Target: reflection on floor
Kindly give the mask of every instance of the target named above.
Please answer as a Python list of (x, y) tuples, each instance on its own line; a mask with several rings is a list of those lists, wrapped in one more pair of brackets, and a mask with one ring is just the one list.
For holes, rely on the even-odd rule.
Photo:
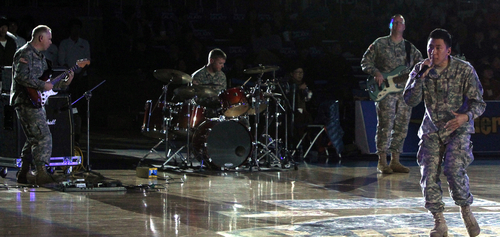
[[(357, 162), (354, 157), (348, 163), (324, 165), (301, 163), (297, 169), (271, 169), (260, 171), (213, 171), (193, 169), (176, 169), (159, 173), (156, 179), (138, 178), (134, 169), (105, 169), (96, 171), (107, 178), (121, 181), (126, 191), (98, 192), (59, 192), (56, 185), (37, 188), (26, 186), (16, 186), (15, 169), (10, 169), (0, 188), (0, 231), (3, 235), (44, 236), (248, 236), (427, 236), (434, 223), (431, 215), (424, 209), (419, 184), (419, 169), (413, 159), (408, 159), (403, 162), (411, 168), (410, 174), (381, 175), (376, 173), (376, 161)], [(474, 200), (472, 208), (482, 229), (482, 236), (500, 236), (500, 204), (499, 163), (494, 160), (479, 160), (468, 169)], [(458, 208), (448, 196), (447, 186), (444, 182), (445, 215), (450, 231), (450, 236), (467, 236)], [(136, 162), (148, 150), (122, 150), (114, 152)], [(102, 156), (110, 155), (113, 151), (103, 151)]]

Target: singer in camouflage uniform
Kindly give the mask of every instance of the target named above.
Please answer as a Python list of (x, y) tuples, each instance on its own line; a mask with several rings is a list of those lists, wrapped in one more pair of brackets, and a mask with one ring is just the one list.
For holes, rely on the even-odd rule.
[[(30, 99), (26, 88), (33, 88), (41, 92), (53, 89), (53, 84), (39, 79), (49, 67), (45, 57), (41, 52), (45, 50), (51, 45), (52, 34), (50, 28), (41, 24), (33, 29), (31, 41), (20, 48), (14, 55), (13, 68), (13, 77), (10, 101), (10, 105), (14, 107), (27, 139), (22, 150), (21, 156), (23, 163), (17, 178), (19, 183), (26, 183), (29, 181), (27, 177), (30, 165), (33, 159), (37, 170), (34, 182), (39, 185), (54, 182), (55, 178), (46, 172), (45, 165), (49, 163), (52, 150), (52, 137), (47, 123), (46, 112), (44, 108), (36, 108)], [(60, 81), (66, 86), (70, 84), (74, 74), (71, 71), (66, 82)]]
[(444, 236), (447, 231), (446, 223), (443, 216), (444, 206), (440, 176), (442, 168), (448, 182), (451, 196), (457, 205), (461, 207), (462, 215), (470, 236), (477, 236), (480, 230), (470, 208), (474, 198), (469, 189), (469, 180), (466, 169), (473, 160), (471, 134), (475, 132), (474, 119), (480, 116), (485, 110), (486, 104), (482, 99), (483, 90), (476, 71), (470, 63), (450, 56), (452, 43), (450, 34), (442, 29), (436, 29), (430, 33), (427, 50), (428, 58), (417, 64), (411, 73), (404, 92), (404, 98), (407, 104), (412, 107), (417, 105), (423, 100), (425, 107), (424, 117), (418, 133), (421, 140), (416, 158), (421, 168), (421, 185), (425, 199), (425, 206), (434, 216), (437, 225), (431, 232), (431, 236)]
[[(375, 140), (379, 161), (377, 167), (377, 171), (381, 173), (388, 174), (395, 172), (406, 173), (410, 172), (408, 168), (400, 164), (399, 160), (399, 156), (402, 151), (404, 142), (407, 134), (411, 113), (411, 108), (405, 104), (401, 92), (389, 94), (379, 102), (375, 102), (378, 121)], [(381, 73), (389, 73), (399, 66), (404, 65), (408, 68), (407, 73), (418, 62), (422, 60), (422, 54), (414, 45), (408, 42), (410, 48), (410, 59), (408, 64), (406, 49), (406, 41), (403, 37), (403, 33), (405, 29), (405, 21), (402, 15), (396, 15), (391, 18), (390, 28), (391, 32), (390, 35), (378, 38), (372, 43), (364, 54), (361, 63), (362, 70), (366, 73), (373, 75), (380, 86), (384, 78)], [(387, 166), (387, 152), (391, 152), (391, 163)], [(399, 85), (402, 89), (405, 83)]]

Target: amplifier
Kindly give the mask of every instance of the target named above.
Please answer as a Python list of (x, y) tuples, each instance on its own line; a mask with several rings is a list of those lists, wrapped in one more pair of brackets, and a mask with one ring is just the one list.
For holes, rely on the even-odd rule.
[[(73, 116), (71, 106), (71, 99), (69, 95), (57, 95), (49, 97), (49, 99), (45, 106), (47, 117), (47, 122), (51, 131), (53, 144), (52, 155), (51, 157), (70, 157), (74, 155), (74, 137)], [(26, 138), (23, 131), (14, 109), (9, 104), (9, 100), (8, 96), (2, 95), (0, 102), (0, 157), (19, 157)]]

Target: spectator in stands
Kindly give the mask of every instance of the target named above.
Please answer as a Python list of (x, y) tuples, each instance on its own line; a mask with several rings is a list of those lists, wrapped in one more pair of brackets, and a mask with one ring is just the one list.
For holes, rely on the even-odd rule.
[(259, 64), (273, 64), (275, 65), (280, 63), (281, 59), (279, 55), (282, 48), (282, 42), (281, 37), (273, 32), (270, 23), (266, 22), (261, 25), (260, 30), (260, 35), (258, 38), (254, 39), (252, 43), (253, 51), (256, 56), (254, 63)]
[(490, 55), (495, 55), (500, 54), (500, 25), (500, 21), (499, 24), (496, 24), (488, 27), (487, 31), (487, 35), (486, 44), (488, 47), (489, 48), (488, 51)]
[(496, 0), (487, 0), (485, 1), (487, 5), (486, 7), (485, 20), (487, 25), (490, 26), (497, 24), (500, 22), (500, 1)]
[(472, 63), (473, 64), (478, 64), (484, 57), (488, 57), (489, 53), (488, 52), (488, 47), (487, 42), (485, 37), (485, 33), (486, 32), (481, 29), (477, 29), (476, 31), (472, 32), (472, 34), (473, 38), (466, 45), (462, 50), (466, 57), (468, 61)]
[(8, 19), (9, 21), (8, 32), (10, 32), (15, 40), (18, 48), (22, 47), (23, 45), (27, 43), (27, 41), (17, 33), (18, 29), (18, 21), (14, 18), (10, 18)]
[(0, 21), (0, 71), (5, 66), (12, 66), (13, 61), (13, 57), (17, 49), (17, 46), (15, 40), (7, 35), (9, 23), (7, 19), (1, 16)]
[(480, 78), (481, 84), (483, 87), (483, 99), (486, 100), (500, 100), (500, 80), (495, 79), (493, 69), (488, 65), (484, 65), (481, 70)]
[[(232, 65), (231, 70), (227, 73), (228, 85), (229, 87), (233, 87), (241, 85), (251, 76), (249, 74), (245, 74), (244, 71), (246, 68), (246, 63), (242, 57), (236, 57)], [(249, 82), (246, 84), (247, 86), (255, 84), (252, 82)]]
[(498, 80), (500, 80), (500, 54), (495, 54), (497, 55), (493, 55), (490, 60), (490, 64), (493, 70), (494, 74), (494, 76), (493, 77)]
[(174, 43), (171, 43), (168, 50), (167, 55), (167, 57), (164, 63), (163, 62), (163, 67), (167, 68), (172, 69), (178, 70), (183, 72), (187, 72), (187, 65), (185, 60), (184, 53), (178, 45)]
[(449, 31), (453, 38), (453, 44), (452, 48), (454, 52), (453, 51), (452, 55), (461, 54), (461, 48), (463, 48), (468, 38), (468, 34), (467, 27), (454, 10), (452, 10), (448, 12), (447, 17), (446, 27)]

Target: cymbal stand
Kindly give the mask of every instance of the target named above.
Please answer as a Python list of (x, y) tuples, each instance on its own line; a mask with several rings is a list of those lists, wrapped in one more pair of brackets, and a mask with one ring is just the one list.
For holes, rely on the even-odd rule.
[[(263, 158), (264, 156), (269, 157), (269, 155), (274, 159), (275, 159), (284, 167), (283, 159), (281, 156), (280, 144), (281, 140), (279, 137), (279, 127), (280, 125), (279, 118), (282, 114), (280, 113), (280, 109), (285, 112), (285, 108), (281, 105), (281, 103), (280, 99), (276, 98), (272, 93), (269, 93), (271, 98), (273, 98), (276, 104), (276, 109), (274, 118), (275, 120), (275, 130), (276, 138), (274, 139), (268, 134), (269, 126), (269, 121), (266, 121), (266, 134), (261, 135), (266, 139), (265, 145), (258, 141), (258, 145), (261, 145), (265, 150), (265, 151), (264, 155), (259, 158), (259, 160)], [(274, 155), (269, 148), (273, 145), (274, 145), (275, 151)], [(271, 165), (271, 160), (267, 158), (267, 164)], [(266, 119), (270, 118), (268, 117), (270, 116), (266, 115)], [(268, 114), (268, 109), (267, 112)]]
[[(195, 98), (190, 99), (187, 104), (188, 108), (187, 110), (188, 112), (187, 117), (188, 115), (188, 125), (186, 130), (187, 130), (186, 146), (187, 150), (186, 160), (184, 161), (186, 166), (190, 163), (192, 167), (192, 162), (190, 162), (190, 132), (192, 124), (192, 119), (191, 115), (192, 113), (192, 109), (191, 105), (195, 105), (196, 102), (195, 101), (197, 97), (195, 95)], [(193, 107), (194, 109), (194, 106)], [(200, 168), (201, 170), (201, 167)]]
[(255, 166), (260, 170), (259, 164), (258, 153), (258, 129), (259, 119), (258, 112), (260, 109), (260, 101), (261, 87), (262, 77), (264, 73), (262, 72), (261, 72), (258, 77), (257, 83), (255, 87), (255, 93), (253, 99), (252, 97), (252, 101), (253, 107), (254, 107), (256, 112), (255, 120), (254, 141), (253, 143), (254, 147), (253, 158), (254, 159), (249, 162), (250, 163), (249, 170), (252, 171), (253, 166)]
[[(265, 147), (266, 149), (271, 145), (269, 139), (273, 139), (269, 137), (269, 115), (270, 99), (268, 98), (266, 98), (268, 106), (267, 105), (265, 119), (266, 119), (265, 128), (265, 134), (261, 135), (264, 137), (265, 137)], [(266, 153), (266, 163), (269, 167), (270, 165), (270, 159), (268, 153)]]
[[(291, 120), (292, 128), (291, 135), (293, 135), (294, 114), (295, 108), (295, 104), (292, 105), (288, 99), (284, 90), (280, 83), (279, 82), (275, 84), (277, 84), (279, 89), (283, 96), (286, 106), (289, 109), (287, 110), (283, 108), (283, 109), (285, 113), (285, 141), (285, 154), (286, 158), (287, 158), (293, 161), (293, 160), (290, 154), (289, 146), (288, 141), (288, 136), (289, 120), (288, 122), (289, 117), (288, 114), (291, 113), (292, 115), (292, 122)], [(297, 169), (297, 165), (294, 161), (293, 163), (295, 169)], [(295, 102), (295, 97), (294, 100)]]

